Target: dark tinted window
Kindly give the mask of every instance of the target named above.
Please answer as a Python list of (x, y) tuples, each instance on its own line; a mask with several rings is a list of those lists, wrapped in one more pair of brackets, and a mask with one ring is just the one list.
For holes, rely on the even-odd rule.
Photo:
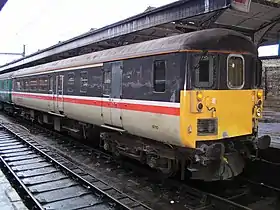
[(51, 93), (53, 91), (54, 85), (54, 80), (52, 75), (50, 76), (49, 77), (49, 92)]
[(82, 71), (80, 74), (80, 92), (87, 92), (88, 80), (88, 72), (86, 71)]
[(36, 91), (38, 89), (37, 86), (38, 85), (37, 82), (37, 78), (31, 78), (30, 80), (29, 87), (30, 85), (30, 90)]
[(17, 79), (15, 85), (15, 90), (17, 91), (21, 90), (21, 84), (19, 79)]
[(68, 72), (68, 85), (74, 85), (75, 77), (75, 73), (74, 72), (70, 72), (69, 74)]
[(204, 88), (207, 87), (212, 87), (212, 86), (214, 82), (214, 70), (216, 69), (217, 57), (212, 55), (201, 56), (200, 54), (194, 56), (194, 60), (195, 78), (195, 86)]
[(39, 82), (38, 87), (39, 85), (39, 90), (44, 92), (47, 91), (48, 91), (48, 77), (46, 76), (41, 77), (39, 78)]
[(69, 74), (68, 72), (68, 85), (67, 92), (72, 93), (74, 91), (75, 77), (75, 73), (74, 72), (70, 72)]
[(111, 71), (104, 71), (103, 74), (103, 95), (110, 95), (111, 91)]
[(157, 92), (165, 92), (166, 84), (166, 62), (161, 60), (162, 61), (155, 61), (154, 64), (153, 79), (154, 87), (154, 91)]
[(210, 67), (209, 69), (210, 66), (208, 58), (207, 60), (203, 60), (199, 62), (199, 82), (209, 82), (210, 78), (209, 77), (210, 73), (209, 71)]
[(25, 91), (29, 91), (29, 79), (24, 79), (24, 89)]

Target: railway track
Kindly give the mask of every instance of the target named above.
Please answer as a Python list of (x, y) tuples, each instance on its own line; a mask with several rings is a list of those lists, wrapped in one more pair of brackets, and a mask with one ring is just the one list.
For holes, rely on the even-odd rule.
[[(161, 184), (166, 191), (179, 191), (179, 193), (174, 193), (169, 197), (174, 197), (174, 203), (166, 208), (169, 209), (177, 209), (200, 210), (211, 210), (215, 209), (219, 210), (230, 209), (242, 210), (259, 209), (265, 209), (274, 210), (279, 209), (278, 202), (279, 189), (262, 184), (243, 180), (243, 181), (238, 180), (234, 182), (230, 181), (228, 185), (223, 183), (210, 184), (204, 183), (200, 186), (196, 184), (182, 183), (175, 180), (165, 180), (163, 185)], [(93, 149), (57, 132), (47, 129), (35, 124), (28, 124), (30, 125), (24, 124), (32, 133), (40, 134), (40, 136), (46, 136), (46, 138), (51, 139), (50, 136), (55, 137), (55, 140), (49, 140), (50, 145), (54, 145), (55, 148), (59, 144), (61, 148), (71, 151), (72, 156), (78, 155), (84, 156), (84, 160), (88, 156), (93, 157), (88, 161), (93, 161), (94, 157), (98, 156), (107, 161), (109, 165), (111, 164), (113, 168), (116, 164), (109, 154)], [(143, 174), (147, 174), (145, 170), (138, 165), (132, 169)], [(55, 154), (57, 152), (52, 152), (52, 156), (56, 156), (55, 159), (59, 158), (59, 156)], [(158, 174), (153, 174), (154, 178), (158, 178)], [(131, 162), (127, 164), (131, 167)], [(163, 190), (159, 192), (164, 194)], [(216, 189), (215, 191), (208, 189)]]
[(198, 188), (213, 195), (236, 204), (237, 209), (258, 210), (276, 210), (280, 209), (280, 202), (279, 198), (280, 196), (280, 192), (279, 188), (274, 187), (267, 185), (263, 183), (256, 182), (243, 177), (239, 177), (234, 180), (226, 182), (209, 183), (205, 183)]
[[(73, 165), (67, 167), (51, 157), (40, 148), (40, 145), (22, 133), (14, 131), (11, 125), (7, 125), (3, 123), (0, 126), (0, 157), (2, 169), (19, 193), (28, 208), (33, 209), (121, 209), (150, 209), (150, 208), (132, 199), (126, 195), (119, 192), (97, 179), (92, 178), (90, 182), (85, 179), (83, 172)], [(115, 193), (114, 197), (109, 194)]]

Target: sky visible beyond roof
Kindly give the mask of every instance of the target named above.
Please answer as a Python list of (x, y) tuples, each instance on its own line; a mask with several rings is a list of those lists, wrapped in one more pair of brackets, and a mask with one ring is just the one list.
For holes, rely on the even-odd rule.
[[(138, 1), (120, 0), (116, 1), (112, 0), (28, 0), (8, 0), (5, 6), (0, 13), (0, 25), (1, 29), (0, 38), (0, 52), (16, 52), (21, 53), (23, 44), (26, 44), (26, 54), (30, 54), (37, 51), (38, 49), (42, 49), (86, 32), (93, 28), (99, 28), (143, 12), (149, 6), (157, 7), (176, 1), (174, 0), (142, 0)], [(278, 46), (265, 48), (260, 51), (260, 55), (265, 54), (277, 54), (278, 50)], [(0, 66), (6, 63), (21, 57), (19, 56), (6, 56), (0, 55)]]

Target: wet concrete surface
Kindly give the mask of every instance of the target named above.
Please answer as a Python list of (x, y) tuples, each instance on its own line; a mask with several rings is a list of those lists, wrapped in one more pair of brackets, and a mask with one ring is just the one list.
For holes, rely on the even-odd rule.
[(266, 135), (270, 135), (272, 140), (271, 143), (271, 147), (275, 147), (279, 148), (280, 146), (280, 123), (260, 123), (259, 128), (259, 136)]
[(279, 166), (280, 168), (280, 150), (279, 152), (280, 146), (280, 112), (269, 110), (265, 110), (263, 118), (259, 124), (259, 136), (265, 135), (269, 135), (271, 138), (271, 144), (269, 149), (259, 151), (259, 156), (262, 160), (254, 162), (252, 167), (250, 167), (250, 174), (254, 174), (255, 178), (259, 181), (263, 179), (263, 176), (267, 178), (265, 182), (268, 184), (279, 187), (280, 189), (280, 183), (278, 180), (280, 173)]
[(259, 124), (259, 136), (266, 135), (270, 135), (272, 139), (271, 146), (272, 147), (280, 148), (280, 112), (272, 110), (266, 109), (265, 109), (263, 113), (263, 116)]
[(280, 112), (278, 111), (267, 109), (266, 108), (263, 112), (263, 116), (261, 120), (259, 121), (263, 122), (274, 123), (278, 123), (276, 122), (280, 123)]

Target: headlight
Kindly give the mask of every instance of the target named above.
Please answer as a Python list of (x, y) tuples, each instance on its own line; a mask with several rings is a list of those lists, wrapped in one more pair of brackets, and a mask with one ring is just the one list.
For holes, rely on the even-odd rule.
[(201, 92), (197, 92), (197, 100), (200, 101), (203, 99), (203, 94)]
[(262, 92), (260, 91), (257, 92), (257, 97), (260, 99), (262, 96)]

